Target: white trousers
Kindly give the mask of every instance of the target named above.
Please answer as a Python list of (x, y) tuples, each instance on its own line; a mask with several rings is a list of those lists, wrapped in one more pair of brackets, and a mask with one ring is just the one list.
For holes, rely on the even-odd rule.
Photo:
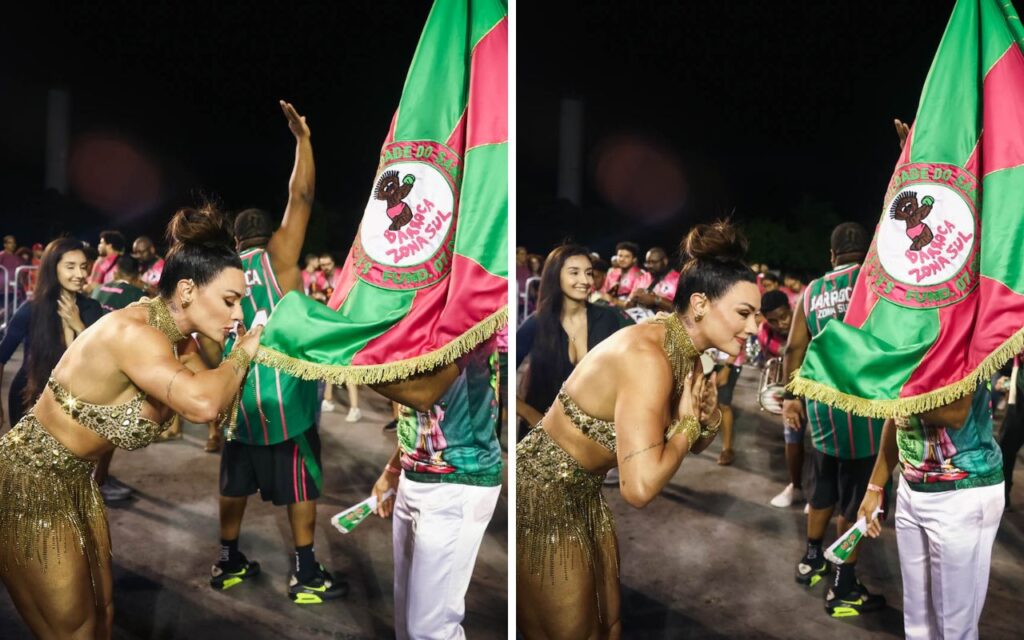
[(496, 505), (501, 487), (486, 487), (441, 483), (422, 483), (409, 480), (402, 475), (396, 498), (393, 528), (395, 631), (398, 640), (448, 640), (466, 638), (461, 623), (464, 617), (465, 605), (464, 601), (481, 542)]
[(915, 492), (902, 480), (899, 484), (895, 522), (899, 557), (903, 581), (905, 634), (908, 640), (954, 640), (978, 638), (978, 623), (987, 593), (992, 549), (1004, 506), (1004, 484), (936, 493)]

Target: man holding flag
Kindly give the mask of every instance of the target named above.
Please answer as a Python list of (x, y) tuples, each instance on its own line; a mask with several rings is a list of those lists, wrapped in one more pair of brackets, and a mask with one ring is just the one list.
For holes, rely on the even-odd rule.
[(862, 415), (886, 419), (878, 458), (859, 514), (869, 522), (868, 536), (881, 533), (875, 512), (893, 465), (899, 463), (902, 475), (897, 497), (896, 528), (903, 582), (906, 638), (976, 637), (987, 588), (992, 547), (1004, 504), (1001, 455), (992, 435), (990, 376), (1024, 346), (1024, 268), (1019, 247), (1024, 240), (1024, 57), (1024, 28), (1009, 2), (994, 0), (958, 0), (924, 86), (918, 111), (886, 194), (882, 215), (843, 323), (831, 322), (811, 343), (802, 367), (790, 386), (795, 393)]
[[(327, 307), (294, 292), (283, 297), (269, 321), (256, 361), (304, 378), (366, 385), (418, 411), (416, 421), (403, 421), (397, 451), (386, 464), (374, 488), (380, 516), (395, 512), (394, 540), (396, 633), (397, 638), (461, 638), (465, 596), (481, 541), (500, 493), (503, 466), (494, 426), (497, 403), (491, 377), (492, 335), (507, 322), (507, 102), (507, 8), (502, 0), (437, 0), (432, 8), (407, 75), (401, 99), (386, 136), (360, 228)], [(388, 489), (397, 489), (397, 497), (385, 497)]]

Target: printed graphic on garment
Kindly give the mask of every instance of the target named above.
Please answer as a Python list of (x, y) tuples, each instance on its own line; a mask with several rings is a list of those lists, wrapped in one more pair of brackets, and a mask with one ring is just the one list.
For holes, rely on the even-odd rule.
[(962, 300), (978, 283), (978, 272), (980, 223), (976, 214), (977, 179), (961, 167), (941, 164), (914, 164), (902, 167), (893, 178), (875, 238), (865, 261), (870, 286), (877, 295), (903, 307), (926, 308), (946, 306)]
[(455, 467), (444, 460), (444, 453), (448, 445), (441, 426), (445, 417), (446, 403), (443, 402), (435, 405), (429, 413), (422, 413), (409, 410), (408, 414), (403, 413), (398, 425), (398, 435), (402, 450), (402, 465), (406, 470), (420, 473), (439, 474), (448, 474), (456, 471)]
[(907, 426), (898, 430), (897, 435), (904, 468), (903, 475), (906, 480), (916, 483), (932, 483), (961, 480), (968, 476), (967, 472), (955, 466), (952, 461), (957, 451), (945, 428), (923, 425), (915, 419)]

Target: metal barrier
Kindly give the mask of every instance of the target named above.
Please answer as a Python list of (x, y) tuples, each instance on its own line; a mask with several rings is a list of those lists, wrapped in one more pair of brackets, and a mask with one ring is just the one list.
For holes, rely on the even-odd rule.
[(517, 327), (523, 323), (527, 315), (527, 312), (529, 300), (529, 293), (532, 286), (535, 285), (539, 288), (540, 277), (534, 276), (527, 279), (524, 283), (523, 291), (519, 295), (517, 321)]
[(24, 287), (24, 295), (19, 295), (19, 287), (22, 283), (23, 276), (39, 269), (35, 265), (23, 265), (16, 268), (12, 277), (6, 267), (0, 265), (0, 279), (4, 283), (2, 301), (3, 316), (0, 320), (0, 339), (4, 336), (10, 321), (20, 307), (31, 298), (32, 292), (28, 287)]
[(0, 338), (4, 337), (10, 319), (13, 315), (13, 311), (10, 307), (9, 303), (11, 284), (8, 270), (2, 265), (0, 265), (0, 277), (3, 283), (2, 300), (2, 304), (3, 316), (0, 320)]

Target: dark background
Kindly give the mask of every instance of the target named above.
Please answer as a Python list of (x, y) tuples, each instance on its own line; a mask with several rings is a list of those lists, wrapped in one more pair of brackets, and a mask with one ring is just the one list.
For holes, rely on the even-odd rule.
[[(358, 225), (373, 177), (379, 150), (396, 106), (430, 3), (413, 1), (393, 3), (303, 2), (126, 2), (24, 3), (6, 6), (0, 28), (0, 233), (14, 233), (22, 246), (68, 231), (95, 244), (98, 230), (118, 227), (131, 239), (141, 232), (158, 239), (175, 208), (212, 197), (231, 213), (255, 205), (280, 218), (287, 200), (287, 184), (294, 158), (294, 140), (276, 101), (282, 98), (293, 103), (310, 125), (317, 167), (316, 203), (306, 248), (345, 254)], [(82, 174), (67, 197), (44, 190), (47, 90), (53, 87), (68, 89), (71, 103), (71, 162)]]
[[(878, 220), (884, 189), (900, 152), (892, 118), (912, 121), (922, 87), (955, 2), (948, 0), (884, 2), (565, 2), (523, 3), (518, 7), (517, 60), (517, 244), (542, 255), (564, 238), (576, 239), (608, 255), (618, 240), (637, 240), (644, 250), (656, 243), (673, 251), (691, 224), (730, 214), (745, 227), (752, 241), (751, 260), (816, 272), (828, 268), (828, 237), (836, 223), (853, 219), (873, 229)], [(600, 196), (595, 186), (595, 150), (606, 137), (623, 131), (640, 133), (678, 154), (685, 168), (690, 197), (670, 222), (644, 227)], [(577, 96), (585, 102), (584, 122), (586, 173), (583, 201), (579, 208), (556, 200), (559, 102), (563, 96)]]

